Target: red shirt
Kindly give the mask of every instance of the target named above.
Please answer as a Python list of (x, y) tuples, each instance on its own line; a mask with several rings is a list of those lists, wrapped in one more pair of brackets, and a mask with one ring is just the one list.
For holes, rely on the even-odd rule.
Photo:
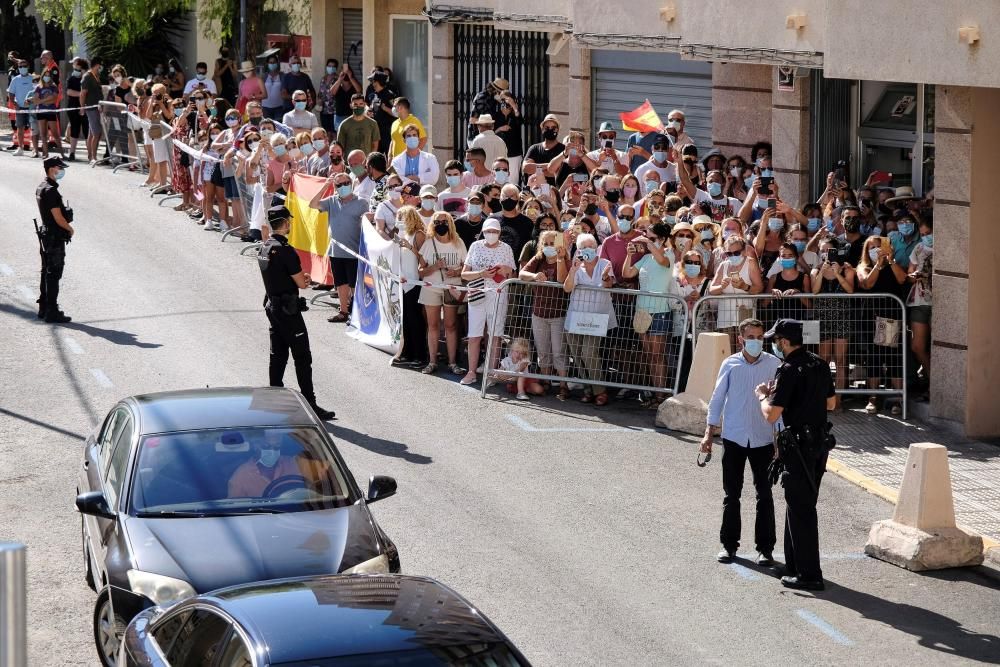
[[(622, 278), (622, 270), (627, 254), (631, 254), (633, 267), (643, 255), (648, 254), (644, 243), (633, 240), (640, 236), (638, 232), (633, 231), (624, 236), (618, 233), (606, 238), (600, 247), (599, 256), (608, 259), (612, 265), (616, 286), (632, 289), (638, 289), (638, 277), (628, 279)], [(628, 253), (629, 245), (632, 245), (632, 252)]]

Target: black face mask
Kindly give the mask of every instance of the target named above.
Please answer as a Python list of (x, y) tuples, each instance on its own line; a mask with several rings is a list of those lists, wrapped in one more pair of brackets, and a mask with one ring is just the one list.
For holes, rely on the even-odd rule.
[(250, 116), (249, 119), (250, 124), (257, 126), (263, 121), (263, 116)]
[(448, 234), (450, 230), (449, 225), (444, 222), (439, 222), (434, 225), (434, 229), (436, 234), (440, 236), (444, 236)]
[(610, 203), (617, 203), (620, 198), (620, 190), (609, 190), (605, 192), (605, 199)]
[(851, 220), (844, 224), (845, 231), (849, 233), (857, 233), (860, 229), (860, 223), (855, 220)]
[(505, 198), (501, 200), (501, 206), (503, 210), (508, 212), (513, 211), (517, 208), (518, 203), (516, 199), (510, 198)]
[(330, 158), (331, 164), (335, 165), (339, 165), (342, 161), (342, 157), (338, 156), (333, 156)]
[(589, 216), (593, 216), (597, 213), (598, 209), (597, 205), (594, 203), (590, 203), (585, 207), (584, 211), (585, 215)]
[(546, 130), (543, 130), (542, 134), (542, 138), (545, 140), (551, 141), (556, 139), (558, 135), (558, 131), (554, 129), (550, 129)]

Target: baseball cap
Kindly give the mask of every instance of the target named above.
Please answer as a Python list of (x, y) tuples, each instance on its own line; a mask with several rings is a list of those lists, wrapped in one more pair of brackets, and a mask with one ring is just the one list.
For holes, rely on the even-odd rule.
[(468, 197), (468, 202), (472, 202), (474, 201), (480, 203), (484, 202), (484, 197), (479, 190), (474, 189)]
[(803, 328), (801, 321), (790, 319), (778, 319), (775, 323), (764, 335), (765, 338), (772, 338), (776, 336), (792, 340), (802, 340)]
[(672, 145), (672, 142), (668, 135), (662, 134), (658, 134), (654, 137), (653, 146), (663, 145), (668, 147)]
[(419, 193), (421, 198), (428, 196), (437, 197), (438, 193), (435, 187), (429, 184), (425, 184), (420, 188)]
[(67, 168), (67, 165), (61, 158), (53, 156), (53, 157), (46, 158), (43, 162), (43, 167), (45, 171), (55, 167)]
[(616, 132), (616, 130), (611, 122), (606, 121), (601, 124), (599, 128), (598, 133), (607, 132)]
[(491, 230), (496, 231), (501, 231), (501, 225), (499, 221), (493, 218), (489, 218), (484, 222), (483, 227), (483, 231)]
[(420, 186), (415, 182), (408, 182), (402, 186), (401, 191), (402, 195), (413, 196), (419, 194), (420, 190)]

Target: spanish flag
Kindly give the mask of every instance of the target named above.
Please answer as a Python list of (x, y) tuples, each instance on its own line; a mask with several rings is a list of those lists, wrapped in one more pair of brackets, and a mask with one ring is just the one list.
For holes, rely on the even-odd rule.
[(647, 98), (643, 104), (630, 112), (623, 112), (619, 114), (624, 130), (643, 132), (663, 132), (663, 124), (653, 107)]
[(332, 286), (333, 280), (329, 258), (327, 254), (330, 239), (327, 213), (309, 208), (309, 202), (317, 192), (327, 187), (324, 178), (297, 173), (292, 175), (285, 201), (285, 205), (292, 214), (289, 243), (298, 252), (303, 270), (309, 273), (314, 281)]

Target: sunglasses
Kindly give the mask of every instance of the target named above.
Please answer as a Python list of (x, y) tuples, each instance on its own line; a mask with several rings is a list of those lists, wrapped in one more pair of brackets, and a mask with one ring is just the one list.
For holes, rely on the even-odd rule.
[(634, 216), (630, 216), (622, 215), (621, 214), (620, 219), (630, 221), (630, 222), (634, 220)]
[(741, 256), (743, 251), (742, 250), (738, 250), (736, 251), (727, 251), (726, 254), (727, 256), (735, 258), (736, 257)]
[(703, 265), (699, 262), (685, 261), (684, 264), (688, 266), (700, 266)]

